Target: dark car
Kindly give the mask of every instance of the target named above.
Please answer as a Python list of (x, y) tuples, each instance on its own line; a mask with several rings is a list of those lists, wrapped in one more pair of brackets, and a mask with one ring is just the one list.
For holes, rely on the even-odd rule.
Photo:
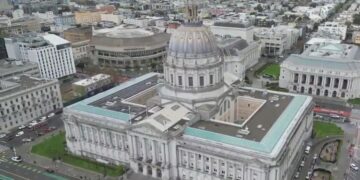
[(54, 170), (50, 168), (46, 168), (45, 171), (49, 173), (54, 173), (55, 171)]

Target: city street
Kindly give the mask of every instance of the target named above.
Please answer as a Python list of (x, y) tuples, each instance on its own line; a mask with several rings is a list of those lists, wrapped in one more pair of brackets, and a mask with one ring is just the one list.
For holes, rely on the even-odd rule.
[[(14, 129), (12, 132), (7, 134), (7, 136), (1, 139), (0, 140), (0, 145), (6, 146), (10, 148), (11, 147), (17, 147), (27, 142), (23, 142), (22, 139), (26, 138), (30, 138), (34, 139), (38, 138), (38, 135), (36, 133), (36, 130), (34, 131), (28, 128), (26, 128), (21, 131), (24, 131), (24, 134), (18, 137), (15, 136), (15, 134), (21, 130)], [(38, 132), (40, 132), (49, 127), (55, 127), (55, 129), (57, 129), (63, 127), (63, 122), (61, 118), (62, 116), (62, 114), (56, 114), (56, 115), (50, 118), (48, 118), (46, 126), (38, 128), (37, 131)], [(7, 141), (7, 138), (10, 136), (14, 136), (14, 139)]]
[(19, 162), (21, 163), (14, 162), (10, 160), (11, 154), (9, 154), (10, 152), (6, 153), (2, 153), (1, 157), (0, 158), (0, 179), (3, 180), (55, 180), (70, 180), (75, 179), (64, 175), (60, 175), (56, 173), (49, 173), (45, 171), (45, 169), (37, 167), (25, 162)]

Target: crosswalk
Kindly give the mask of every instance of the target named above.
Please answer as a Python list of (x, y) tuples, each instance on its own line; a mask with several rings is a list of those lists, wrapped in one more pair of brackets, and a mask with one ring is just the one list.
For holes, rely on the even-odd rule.
[(4, 154), (0, 154), (0, 167), (3, 164), (8, 164), (13, 165), (28, 171), (33, 171), (31, 172), (39, 174), (43, 172), (42, 171), (36, 168), (25, 164), (19, 163), (14, 162), (8, 159)]

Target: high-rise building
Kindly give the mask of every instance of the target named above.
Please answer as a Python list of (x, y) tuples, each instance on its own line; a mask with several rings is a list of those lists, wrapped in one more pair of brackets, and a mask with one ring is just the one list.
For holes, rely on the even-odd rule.
[(69, 75), (73, 74), (76, 72), (72, 50), (70, 42), (58, 36), (51, 34), (41, 36), (28, 34), (23, 36), (11, 38), (5, 38), (5, 43), (9, 59), (15, 59), (23, 61), (29, 61), (37, 63), (39, 68), (41, 77), (49, 79), (60, 78)]

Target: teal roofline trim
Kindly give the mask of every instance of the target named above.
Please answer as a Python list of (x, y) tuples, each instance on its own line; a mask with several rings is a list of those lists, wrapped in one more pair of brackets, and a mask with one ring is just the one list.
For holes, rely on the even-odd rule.
[(293, 99), (285, 110), (280, 116), (260, 142), (253, 141), (245, 139), (227, 135), (222, 134), (200, 129), (189, 127), (185, 128), (184, 134), (187, 135), (196, 137), (208, 140), (236, 146), (254, 150), (266, 153), (271, 153), (276, 145), (279, 141), (281, 137), (284, 133), (307, 99), (307, 96), (301, 95), (295, 95)]
[(109, 96), (123, 89), (150, 78), (154, 76), (158, 76), (158, 73), (149, 73), (134, 79), (132, 79), (121, 84), (113, 88), (86, 99), (76, 103), (67, 107), (67, 109), (72, 109), (77, 111), (84, 112), (97, 115), (111, 118), (123, 121), (128, 121), (131, 119), (131, 115), (127, 113), (120, 112), (107, 109), (94, 106), (90, 105), (89, 104), (108, 96)]

